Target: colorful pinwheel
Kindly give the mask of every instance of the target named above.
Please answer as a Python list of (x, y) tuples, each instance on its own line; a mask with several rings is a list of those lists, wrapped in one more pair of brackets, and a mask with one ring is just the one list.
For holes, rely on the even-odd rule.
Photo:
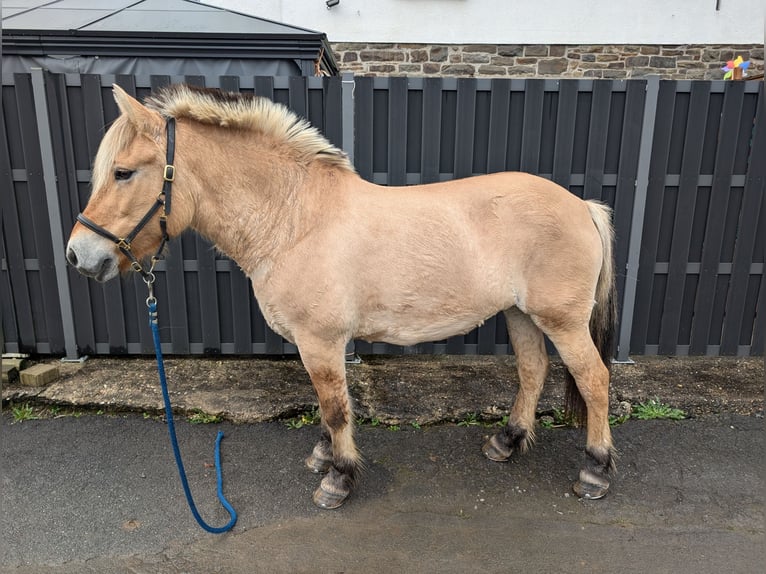
[[(751, 61), (743, 61), (743, 57), (739, 56), (734, 60), (729, 60), (726, 65), (720, 69), (725, 72), (726, 72), (723, 79), (739, 79), (742, 77), (742, 73), (749, 67)], [(735, 70), (739, 70), (739, 72), (735, 74)]]

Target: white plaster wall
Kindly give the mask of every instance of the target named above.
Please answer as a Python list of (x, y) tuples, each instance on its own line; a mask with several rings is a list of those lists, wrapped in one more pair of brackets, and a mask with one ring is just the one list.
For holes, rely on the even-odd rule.
[(681, 44), (696, 43), (713, 44), (762, 43), (764, 39), (764, 8), (766, 0), (341, 0), (338, 6), (328, 9), (324, 0), (201, 0), (205, 3), (313, 30), (325, 32), (331, 42), (378, 42), (460, 44), (471, 43), (544, 44)]

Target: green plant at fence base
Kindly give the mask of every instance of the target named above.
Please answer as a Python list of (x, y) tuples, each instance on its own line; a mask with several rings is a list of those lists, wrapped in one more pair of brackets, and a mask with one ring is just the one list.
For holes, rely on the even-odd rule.
[(188, 421), (193, 424), (209, 424), (221, 422), (224, 418), (220, 415), (210, 414), (206, 413), (201, 410), (197, 409), (189, 414), (187, 418)]
[(626, 422), (630, 419), (630, 414), (626, 414), (618, 416), (614, 415), (609, 415), (608, 420), (610, 426), (616, 426), (622, 424)]
[(318, 424), (321, 418), (317, 407), (313, 407), (312, 409), (308, 410), (296, 417), (288, 419), (285, 423), (288, 428), (293, 429), (299, 429), (304, 426), (308, 426)]
[(19, 423), (24, 421), (37, 419), (39, 417), (35, 413), (33, 407), (28, 404), (27, 402), (22, 405), (16, 406), (11, 407), (12, 416), (13, 414), (14, 423)]
[(480, 424), (477, 413), (469, 413), (465, 415), (465, 418), (457, 423), (457, 426), (462, 426), (466, 427), (471, 426), (476, 426)]
[(660, 402), (658, 398), (653, 398), (634, 406), (632, 410), (632, 416), (640, 420), (659, 420), (663, 419), (678, 420), (686, 419), (686, 414), (683, 410), (671, 407), (668, 405)]

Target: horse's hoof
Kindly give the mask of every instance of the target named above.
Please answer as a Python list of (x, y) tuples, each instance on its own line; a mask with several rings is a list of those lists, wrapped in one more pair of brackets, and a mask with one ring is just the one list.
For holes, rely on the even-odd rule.
[(346, 500), (350, 494), (350, 492), (332, 492), (324, 489), (322, 484), (315, 490), (313, 496), (313, 501), (316, 506), (320, 508), (330, 510), (340, 508)]
[(578, 479), (573, 486), (573, 490), (577, 496), (584, 499), (593, 500), (601, 499), (608, 493), (609, 485), (589, 483)]
[(487, 458), (496, 462), (506, 462), (510, 457), (513, 451), (513, 449), (502, 444), (498, 439), (498, 435), (496, 434), (486, 441), (482, 447), (482, 451)]
[(305, 463), (307, 468), (316, 474), (323, 474), (327, 473), (332, 465), (332, 459), (328, 459), (317, 457), (315, 453), (313, 453), (305, 459)]

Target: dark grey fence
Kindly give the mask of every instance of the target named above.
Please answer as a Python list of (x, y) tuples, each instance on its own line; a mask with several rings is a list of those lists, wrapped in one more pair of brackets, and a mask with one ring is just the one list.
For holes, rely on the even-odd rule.
[[(335, 144), (347, 150), (362, 176), (379, 184), (400, 185), (444, 180), (503, 170), (526, 170), (552, 179), (581, 197), (601, 199), (615, 208), (620, 307), (619, 359), (630, 354), (763, 354), (764, 343), (763, 282), (764, 226), (764, 140), (763, 83), (582, 80), (497, 80), (441, 78), (278, 78), (52, 75), (35, 72), (3, 77), (2, 150), (3, 263), (0, 284), (6, 350), (73, 356), (91, 353), (151, 353), (151, 335), (146, 325), (145, 288), (136, 277), (101, 285), (84, 279), (65, 266), (62, 249), (76, 215), (88, 200), (91, 161), (105, 128), (117, 113), (110, 91), (114, 81), (140, 97), (161, 84), (180, 81), (257, 93), (284, 103), (316, 124)], [(164, 351), (170, 353), (281, 354), (296, 350), (267, 328), (240, 269), (196, 235), (188, 234), (173, 242), (170, 255), (157, 274)], [(510, 353), (504, 322), (494, 317), (469, 335), (410, 348), (356, 342), (359, 353)]]

